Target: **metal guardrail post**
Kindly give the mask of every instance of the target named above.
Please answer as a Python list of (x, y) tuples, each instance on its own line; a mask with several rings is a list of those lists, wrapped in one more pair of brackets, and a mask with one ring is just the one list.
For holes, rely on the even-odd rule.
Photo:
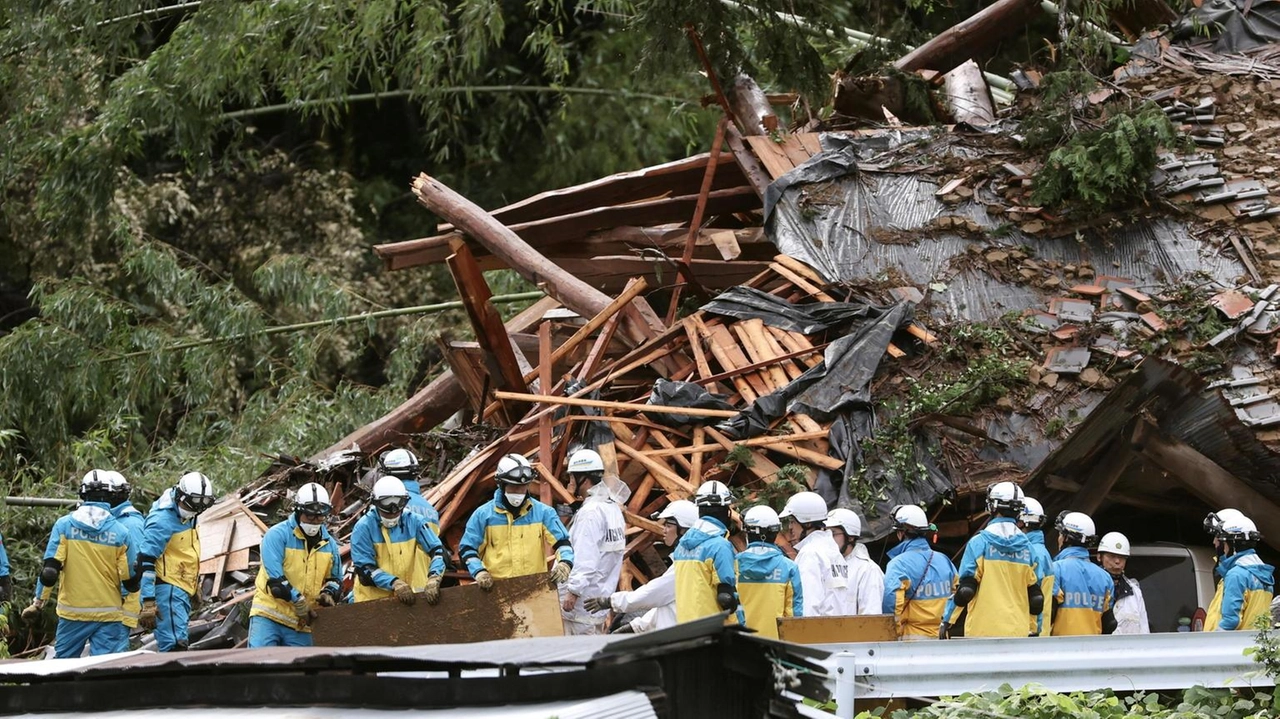
[(833, 657), (836, 669), (834, 698), (836, 703), (836, 716), (840, 719), (852, 719), (855, 715), (856, 683), (855, 654), (847, 651), (840, 651)]

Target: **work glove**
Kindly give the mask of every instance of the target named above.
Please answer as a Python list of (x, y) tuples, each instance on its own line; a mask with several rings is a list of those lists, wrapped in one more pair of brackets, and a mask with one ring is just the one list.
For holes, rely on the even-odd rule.
[(413, 605), (416, 601), (416, 595), (410, 585), (402, 579), (397, 578), (393, 583), (392, 589), (397, 600), (406, 605)]
[(593, 597), (583, 599), (583, 606), (586, 611), (593, 613), (612, 609), (610, 597)]
[(147, 630), (153, 630), (157, 627), (158, 612), (155, 599), (149, 599), (142, 602), (138, 620), (138, 626)]
[(324, 607), (335, 607), (337, 602), (333, 595), (327, 592), (321, 592), (317, 599), (318, 605)]
[(310, 602), (304, 597), (299, 597), (292, 605), (296, 615), (300, 621), (308, 620), (311, 610)]
[(939, 639), (942, 640), (949, 639), (949, 631), (952, 625), (946, 622), (941, 622), (939, 629)]
[(475, 582), (483, 591), (490, 591), (493, 586), (493, 579), (491, 574), (486, 570), (482, 570), (474, 575)]
[(428, 579), (423, 593), (425, 599), (429, 605), (433, 605), (437, 604), (440, 598), (440, 588), (442, 579), (441, 575), (431, 575)]
[(35, 598), (32, 603), (22, 610), (21, 615), (22, 619), (28, 622), (34, 621), (40, 613), (43, 607), (44, 601)]
[(636, 633), (630, 622), (623, 622), (619, 627), (610, 632), (612, 634), (621, 634)]
[(569, 578), (571, 571), (571, 565), (563, 561), (557, 561), (550, 572), (549, 577), (549, 582), (553, 585), (557, 585), (564, 582)]

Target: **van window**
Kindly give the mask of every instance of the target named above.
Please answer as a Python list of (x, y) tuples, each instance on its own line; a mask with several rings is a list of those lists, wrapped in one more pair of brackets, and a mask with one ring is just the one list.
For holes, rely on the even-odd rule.
[(1178, 620), (1183, 617), (1190, 619), (1198, 607), (1193, 560), (1188, 553), (1181, 556), (1131, 556), (1127, 562), (1126, 575), (1140, 582), (1147, 610), (1152, 632), (1170, 632), (1178, 630)]

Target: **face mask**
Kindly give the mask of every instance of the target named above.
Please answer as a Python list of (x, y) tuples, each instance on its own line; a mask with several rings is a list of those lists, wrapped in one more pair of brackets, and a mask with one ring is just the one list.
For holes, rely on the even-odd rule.
[(518, 508), (526, 501), (527, 493), (522, 492), (518, 493), (508, 492), (504, 492), (504, 496), (507, 502), (510, 506)]
[(299, 526), (304, 534), (309, 537), (314, 537), (320, 532), (321, 526), (320, 524), (301, 523), (300, 521)]
[(197, 515), (195, 511), (186, 509), (181, 504), (177, 504), (177, 511), (181, 520), (186, 521)]
[(383, 515), (379, 514), (379, 519), (382, 526), (389, 529), (394, 528), (400, 523), (400, 515), (398, 514), (389, 518)]

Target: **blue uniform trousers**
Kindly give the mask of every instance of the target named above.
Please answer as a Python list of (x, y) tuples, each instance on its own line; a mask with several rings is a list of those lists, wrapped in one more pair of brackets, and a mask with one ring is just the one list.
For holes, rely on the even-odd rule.
[(172, 651), (180, 646), (184, 650), (188, 644), (188, 627), (191, 603), (191, 596), (178, 587), (157, 580), (155, 585), (157, 616), (155, 635), (158, 650), (162, 652)]
[(55, 640), (55, 658), (79, 658), (87, 642), (91, 646), (90, 655), (94, 656), (126, 651), (128, 644), (128, 631), (121, 621), (108, 622), (98, 621), (78, 621), (59, 618)]
[(282, 625), (262, 616), (254, 616), (250, 618), (248, 648), (287, 646), (292, 647), (313, 647), (312, 633), (299, 631)]

